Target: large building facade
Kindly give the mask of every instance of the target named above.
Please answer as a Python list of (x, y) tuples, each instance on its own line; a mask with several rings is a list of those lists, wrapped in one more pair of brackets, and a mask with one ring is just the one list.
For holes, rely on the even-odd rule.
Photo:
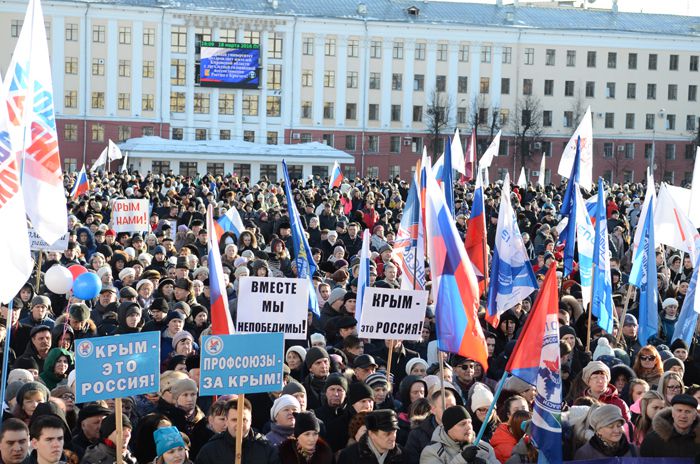
[[(444, 139), (433, 136), (437, 130), (446, 136), (458, 128), (465, 137), (476, 123), (481, 153), (499, 128), (503, 131), (500, 154), (493, 165), (492, 178), (527, 167), (533, 182), (538, 175), (557, 182), (556, 167), (562, 150), (588, 105), (593, 111), (595, 174), (617, 182), (642, 180), (653, 151), (656, 179), (680, 184), (691, 176), (700, 114), (698, 103), (700, 44), (700, 18), (626, 13), (565, 7), (506, 6), (399, 0), (270, 1), (243, 0), (228, 4), (211, 0), (196, 0), (192, 3), (163, 0), (128, 0), (124, 1), (48, 1), (43, 3), (51, 56), (60, 148), (68, 170), (96, 158), (109, 138), (119, 142), (146, 135), (185, 140), (243, 140), (266, 144), (289, 144), (320, 141), (353, 155), (356, 163), (343, 165), (348, 177), (409, 175), (423, 149), (440, 153)], [(201, 40), (261, 44), (261, 86), (252, 90), (199, 87), (197, 73)], [(27, 7), (24, 1), (5, 0), (0, 11), (0, 34), (6, 34), (0, 64), (4, 76)], [(547, 157), (545, 173), (537, 173), (542, 155)], [(178, 165), (162, 166), (178, 173)]]

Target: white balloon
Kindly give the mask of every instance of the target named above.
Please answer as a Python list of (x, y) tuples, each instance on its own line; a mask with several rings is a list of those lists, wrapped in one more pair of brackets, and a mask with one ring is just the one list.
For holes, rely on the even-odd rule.
[(60, 265), (54, 265), (45, 273), (44, 280), (46, 287), (52, 292), (56, 294), (65, 294), (69, 292), (73, 284), (73, 277), (69, 270), (65, 267)]

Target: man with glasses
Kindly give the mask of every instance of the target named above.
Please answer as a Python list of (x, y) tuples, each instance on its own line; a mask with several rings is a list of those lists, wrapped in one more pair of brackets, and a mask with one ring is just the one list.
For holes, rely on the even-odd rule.
[(625, 402), (619, 396), (617, 389), (610, 383), (611, 377), (610, 370), (607, 365), (600, 361), (590, 361), (582, 371), (582, 379), (588, 388), (584, 391), (584, 395), (592, 397), (605, 404), (609, 404), (617, 406), (621, 410), (623, 418), (628, 422), (630, 418), (629, 410)]
[(700, 435), (700, 421), (697, 410), (698, 402), (693, 396), (685, 394), (677, 394), (671, 400), (671, 407), (659, 411), (654, 418), (651, 431), (647, 433), (641, 447), (640, 452), (643, 457), (695, 457), (700, 451), (700, 444), (697, 439)]
[(462, 401), (466, 404), (469, 397), (469, 391), (475, 382), (481, 382), (487, 385), (493, 392), (495, 381), (485, 378), (482, 366), (475, 361), (466, 357), (460, 356), (456, 356), (453, 362), (451, 363), (454, 367), (454, 384), (460, 391)]

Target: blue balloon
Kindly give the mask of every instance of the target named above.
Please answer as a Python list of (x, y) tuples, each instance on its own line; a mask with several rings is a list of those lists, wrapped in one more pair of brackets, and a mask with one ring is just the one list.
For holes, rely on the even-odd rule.
[(73, 286), (73, 295), (78, 298), (84, 300), (89, 300), (98, 296), (102, 288), (102, 283), (99, 277), (95, 273), (87, 272), (78, 276), (75, 280)]

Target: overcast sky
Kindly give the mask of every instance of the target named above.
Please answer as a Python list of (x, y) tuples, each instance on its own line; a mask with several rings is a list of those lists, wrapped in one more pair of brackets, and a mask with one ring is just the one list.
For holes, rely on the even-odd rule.
[[(620, 11), (673, 14), (700, 16), (700, 0), (619, 0), (618, 4)], [(612, 0), (595, 0), (590, 7), (599, 8), (610, 8), (612, 4)], [(495, 4), (497, 0), (447, 0), (450, 1), (455, 1), (475, 3), (482, 3)], [(552, 0), (521, 0), (521, 3), (536, 2), (548, 3)], [(512, 4), (514, 0), (503, 0), (503, 4)]]

